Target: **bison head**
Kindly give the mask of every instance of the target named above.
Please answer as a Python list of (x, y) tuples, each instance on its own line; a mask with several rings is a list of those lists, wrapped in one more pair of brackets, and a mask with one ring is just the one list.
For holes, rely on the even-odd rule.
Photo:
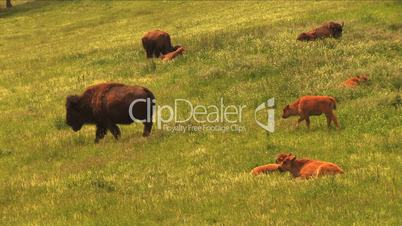
[(333, 37), (336, 38), (340, 38), (342, 35), (343, 25), (343, 21), (342, 24), (334, 22), (330, 22), (328, 27), (329, 27), (330, 30)]
[(79, 96), (68, 96), (66, 100), (66, 124), (71, 127), (74, 131), (79, 131), (82, 127), (84, 123), (84, 121), (81, 115), (80, 108), (79, 104), (80, 100)]
[(287, 105), (283, 110), (282, 118), (286, 119), (287, 118), (290, 116), (297, 115), (298, 113), (297, 109), (293, 109), (290, 105)]
[(279, 170), (283, 171), (287, 171), (291, 170), (291, 169), (293, 166), (294, 161), (296, 160), (296, 156), (295, 156), (291, 153), (287, 154), (283, 154), (286, 155), (283, 160), (280, 164), (279, 166)]

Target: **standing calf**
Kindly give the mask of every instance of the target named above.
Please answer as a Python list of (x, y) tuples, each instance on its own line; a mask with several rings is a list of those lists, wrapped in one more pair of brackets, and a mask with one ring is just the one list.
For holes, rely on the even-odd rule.
[(289, 171), (294, 177), (298, 178), (307, 179), (313, 177), (317, 177), (325, 175), (343, 174), (343, 170), (340, 167), (333, 163), (320, 161), (316, 160), (302, 159), (296, 159), (296, 157), (290, 153), (287, 156), (280, 165), (279, 169), (283, 171)]
[(320, 115), (324, 113), (326, 115), (328, 128), (330, 125), (332, 120), (337, 128), (340, 128), (336, 117), (333, 111), (336, 107), (336, 102), (334, 98), (329, 96), (303, 96), (293, 103), (287, 106), (283, 109), (283, 113), (282, 118), (287, 118), (290, 116), (298, 116), (300, 117), (297, 123), (297, 127), (304, 119), (308, 128), (310, 128), (310, 116), (315, 115)]
[[(66, 123), (75, 131), (79, 131), (84, 124), (96, 124), (96, 135), (95, 144), (105, 136), (108, 130), (109, 130), (117, 140), (121, 134), (119, 127), (115, 124), (130, 124), (134, 121), (131, 116), (138, 120), (143, 120), (144, 127), (143, 136), (149, 136), (153, 125), (152, 120), (154, 101), (155, 98), (151, 91), (146, 88), (138, 86), (129, 86), (117, 83), (104, 83), (88, 87), (82, 95), (72, 95), (67, 97), (66, 102)], [(137, 103), (131, 104), (137, 100)], [(130, 104), (132, 107), (130, 110)]]

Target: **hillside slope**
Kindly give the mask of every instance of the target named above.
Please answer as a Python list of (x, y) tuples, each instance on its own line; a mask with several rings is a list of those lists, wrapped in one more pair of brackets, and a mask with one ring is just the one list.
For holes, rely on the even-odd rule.
[[(402, 110), (393, 108), (389, 103), (397, 94), (398, 82), (401, 78), (402, 56), (401, 36), (402, 6), (400, 2), (371, 3), (367, 2), (205, 2), (61, 1), (29, 1), (16, 3), (12, 10), (0, 10), (0, 224), (97, 225), (125, 224), (164, 225), (236, 224), (257, 225), (278, 224), (355, 225), (400, 225), (402, 221), (402, 178), (399, 174), (402, 170)], [(247, 130), (242, 132), (198, 132), (176, 133), (155, 129), (150, 138), (141, 138), (142, 125), (122, 126), (122, 139), (116, 142), (110, 134), (98, 144), (93, 144), (95, 126), (86, 126), (76, 134), (64, 124), (66, 95), (81, 93), (87, 86), (106, 81), (112, 81), (145, 86), (154, 92), (159, 105), (173, 104), (176, 98), (186, 99), (195, 104), (219, 104), (222, 97), (225, 104), (247, 105), (241, 123)], [(293, 180), (289, 174), (276, 174), (253, 177), (248, 172), (255, 166), (274, 161), (276, 153), (291, 152), (298, 156), (335, 162), (344, 169), (345, 175), (305, 181)], [(332, 95), (338, 99), (337, 114), (342, 130), (327, 130), (324, 116), (312, 118), (312, 129), (293, 128), (297, 119), (280, 119), (282, 108), (302, 95)], [(186, 46), (185, 55), (169, 63), (147, 61), (140, 42), (143, 32), (157, 28), (168, 31), (174, 42)], [(308, 43), (295, 41), (298, 34), (329, 20), (341, 20), (345, 22), (343, 37), (339, 40), (330, 39)], [(273, 96), (276, 102), (276, 131), (269, 134), (254, 122), (254, 108)], [(338, 85), (350, 76), (368, 73), (372, 83), (354, 90), (343, 89)], [(179, 109), (179, 114), (184, 115), (187, 109)]]

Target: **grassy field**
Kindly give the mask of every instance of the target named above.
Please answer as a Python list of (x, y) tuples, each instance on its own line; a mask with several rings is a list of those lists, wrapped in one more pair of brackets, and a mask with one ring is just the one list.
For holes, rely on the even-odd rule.
[[(75, 1), (13, 1), (15, 7), (8, 10), (0, 9), (0, 225), (199, 225), (214, 224), (223, 225), (402, 225), (402, 110), (389, 105), (398, 93), (402, 77), (402, 6), (401, 2), (193, 2)], [(175, 133), (155, 129), (150, 138), (141, 138), (142, 124), (122, 126), (122, 139), (116, 142), (110, 134), (98, 144), (93, 144), (95, 126), (86, 126), (77, 134), (64, 124), (66, 95), (81, 93), (87, 86), (105, 81), (113, 81), (145, 86), (153, 91), (159, 104), (173, 104), (175, 98), (185, 98), (196, 104), (217, 104), (222, 96), (227, 104), (247, 105), (242, 124), (247, 130), (243, 132), (199, 132)], [(291, 152), (298, 156), (335, 162), (345, 170), (344, 175), (305, 181), (295, 180), (288, 174), (274, 174), (252, 177), (249, 173), (253, 167), (274, 161), (276, 153)], [(312, 129), (294, 128), (296, 118), (280, 120), (282, 107), (303, 95), (332, 95), (338, 99), (337, 114), (342, 130), (327, 130), (324, 116), (312, 118)], [(143, 32), (157, 28), (170, 32), (174, 44), (183, 44), (187, 50), (186, 54), (172, 62), (148, 61), (140, 43)], [(330, 39), (308, 43), (295, 41), (297, 34), (329, 20), (341, 20), (345, 22), (343, 37), (339, 40)], [(254, 122), (254, 108), (271, 97), (276, 99), (276, 132), (268, 133)], [(372, 83), (353, 90), (342, 89), (339, 84), (350, 76), (368, 73)]]

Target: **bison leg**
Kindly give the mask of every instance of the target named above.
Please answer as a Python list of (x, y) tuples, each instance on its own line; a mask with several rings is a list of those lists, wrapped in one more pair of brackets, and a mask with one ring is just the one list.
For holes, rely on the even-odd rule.
[(121, 134), (121, 132), (118, 126), (114, 124), (112, 124), (109, 128), (110, 131), (116, 140), (118, 140), (120, 138)]
[(156, 58), (159, 58), (161, 55), (161, 53), (159, 49), (157, 47), (154, 51), (154, 54)]
[(149, 59), (153, 57), (153, 49), (146, 49), (146, 57)]
[(151, 122), (144, 122), (143, 125), (144, 123), (143, 137), (146, 137), (150, 135), (152, 128), (153, 123)]
[(96, 125), (96, 134), (95, 143), (98, 143), (101, 138), (102, 140), (105, 136), (107, 132), (106, 128), (103, 127), (99, 125)]

